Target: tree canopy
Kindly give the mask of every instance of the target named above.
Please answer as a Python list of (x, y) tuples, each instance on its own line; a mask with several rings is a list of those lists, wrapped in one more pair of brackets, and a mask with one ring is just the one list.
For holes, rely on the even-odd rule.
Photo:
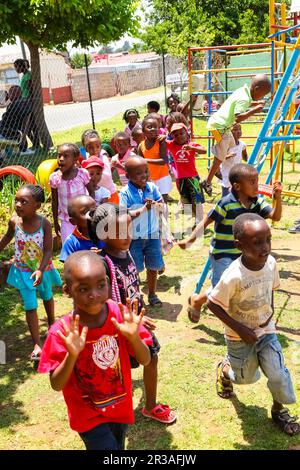
[(167, 52), (177, 56), (186, 56), (187, 48), (193, 46), (225, 45), (243, 43), (264, 42), (268, 34), (268, 20), (269, 4), (268, 0), (163, 0), (149, 0), (145, 9), (145, 14), (148, 24), (140, 36), (148, 48), (160, 53)]

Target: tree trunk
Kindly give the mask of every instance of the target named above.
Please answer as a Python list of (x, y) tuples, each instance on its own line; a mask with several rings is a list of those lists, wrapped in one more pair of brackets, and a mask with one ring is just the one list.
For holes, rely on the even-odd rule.
[(38, 136), (41, 142), (44, 149), (47, 150), (54, 145), (45, 120), (43, 105), (42, 87), (41, 80), (40, 59), (38, 46), (34, 45), (30, 42), (26, 42), (30, 52), (30, 59), (32, 75), (31, 79), (32, 81), (32, 98), (33, 114), (36, 125)]

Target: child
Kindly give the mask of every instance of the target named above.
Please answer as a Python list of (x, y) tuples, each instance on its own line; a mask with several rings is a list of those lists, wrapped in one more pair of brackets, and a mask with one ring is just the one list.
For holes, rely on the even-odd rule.
[(242, 135), (241, 124), (235, 124), (232, 128), (232, 134), (235, 141), (235, 146), (229, 149), (229, 155), (222, 163), (220, 168), (222, 177), (219, 181), (222, 187), (222, 197), (225, 197), (230, 191), (229, 172), (232, 167), (236, 164), (241, 162), (241, 160), (247, 161), (248, 157), (247, 152), (246, 145), (240, 138)]
[(73, 253), (81, 250), (100, 249), (106, 244), (99, 240), (96, 244), (90, 239), (87, 226), (87, 215), (91, 210), (95, 210), (96, 207), (95, 200), (88, 196), (75, 196), (68, 202), (68, 212), (70, 221), (75, 227), (73, 233), (68, 236), (63, 244), (60, 256), (60, 261), (65, 262), (68, 256)]
[[(161, 307), (162, 303), (156, 294), (156, 288), (158, 271), (163, 271), (164, 265), (162, 256), (158, 217), (153, 208), (133, 221), (133, 239), (130, 246), (130, 252), (136, 265), (138, 272), (143, 272), (145, 263), (147, 271), (148, 295), (149, 304), (154, 307)], [(129, 181), (127, 186), (121, 190), (120, 197), (120, 204), (130, 209), (142, 208), (149, 199), (154, 204), (163, 202), (162, 196), (154, 183), (148, 182), (149, 176), (149, 171), (147, 161), (141, 157), (137, 156), (129, 159), (125, 165), (126, 171), (126, 175)]]
[(122, 186), (126, 186), (128, 181), (125, 175), (125, 167), (124, 165), (128, 158), (136, 155), (133, 150), (131, 146), (130, 139), (129, 135), (124, 132), (118, 132), (114, 138), (114, 143), (117, 153), (111, 160), (111, 166), (116, 168), (118, 172), (119, 178)]
[(267, 384), (273, 399), (273, 404), (271, 413), (273, 421), (289, 436), (299, 434), (300, 426), (295, 417), (291, 417), (287, 409), (283, 407), (282, 403), (288, 404), (295, 403), (295, 396), (289, 372), (285, 366), (282, 350), (277, 336), (273, 313), (272, 290), (278, 289), (280, 282), (275, 259), (270, 255), (271, 247), (271, 233), (268, 225), (263, 218), (256, 214), (243, 214), (236, 218), (233, 227), (233, 231), (236, 247), (243, 253), (226, 270), (210, 294), (208, 300), (208, 308), (224, 323), (227, 348), (227, 354), (223, 362), (219, 363), (217, 370), (217, 393), (221, 398), (230, 399), (233, 395), (233, 388), (232, 383), (241, 384), (252, 384), (260, 378), (260, 367), (268, 380)]
[(133, 140), (137, 143), (137, 147), (133, 148), (133, 150), (137, 155), (138, 149), (139, 144), (145, 140), (145, 138), (142, 127), (140, 126), (136, 126), (132, 132), (132, 136)]
[(82, 138), (83, 144), (85, 149), (87, 153), (87, 158), (94, 156), (98, 158), (104, 163), (104, 167), (102, 177), (100, 182), (101, 186), (107, 189), (111, 193), (110, 202), (118, 203), (119, 199), (115, 184), (114, 183), (112, 177), (110, 161), (107, 152), (101, 148), (101, 140), (96, 130), (88, 130), (83, 133)]
[(58, 147), (58, 154), (57, 158), (59, 170), (51, 174), (49, 182), (50, 182), (52, 199), (52, 208), (55, 232), (59, 236), (60, 236), (63, 243), (67, 236), (76, 228), (70, 223), (67, 208), (68, 200), (75, 195), (90, 194), (93, 198), (94, 194), (94, 189), (88, 172), (85, 169), (76, 167), (79, 154), (79, 150), (76, 144), (63, 144)]
[[(108, 224), (113, 229), (104, 231), (105, 235), (102, 239), (106, 242), (101, 254), (104, 258), (108, 266), (107, 273), (110, 280), (112, 300), (126, 305), (126, 299), (129, 297), (132, 303), (135, 299), (138, 303), (138, 312), (140, 312), (143, 304), (142, 297), (139, 287), (139, 276), (135, 264), (129, 252), (131, 240), (129, 233), (132, 217), (127, 209), (123, 210), (118, 206), (106, 204), (97, 209), (88, 223), (90, 237), (95, 243), (99, 242), (97, 231), (101, 228)], [(158, 354), (160, 346), (156, 337), (152, 332), (153, 346), (149, 346), (151, 357), (150, 364), (144, 367), (144, 382), (146, 403), (142, 410), (142, 414), (145, 416), (166, 424), (172, 424), (176, 419), (176, 415), (168, 405), (158, 404), (156, 400), (157, 394), (157, 378)], [(155, 324), (148, 318), (144, 316), (143, 321), (143, 325), (151, 330), (155, 329)], [(133, 363), (133, 368), (137, 365)]]
[(141, 126), (141, 122), (139, 120), (140, 116), (138, 111), (135, 109), (128, 109), (123, 113), (123, 118), (127, 124), (124, 131), (130, 138), (130, 143), (133, 148), (137, 147), (137, 143), (133, 140), (132, 135), (132, 131), (133, 131), (135, 127)]
[(165, 116), (160, 114), (159, 113), (160, 108), (160, 104), (156, 101), (151, 101), (147, 103), (147, 110), (148, 114), (154, 113), (158, 113), (159, 114), (161, 121), (161, 127), (165, 127)]
[(212, 192), (211, 182), (213, 177), (218, 170), (221, 164), (227, 157), (229, 148), (233, 147), (235, 143), (230, 129), (234, 124), (239, 123), (247, 119), (251, 116), (263, 110), (265, 104), (260, 100), (271, 91), (271, 83), (266, 75), (262, 74), (258, 74), (253, 77), (250, 84), (250, 88), (247, 84), (238, 89), (231, 95), (227, 99), (216, 113), (210, 117), (207, 124), (207, 128), (215, 136), (217, 143), (213, 148), (214, 160), (210, 168), (207, 178), (203, 183), (203, 187), (210, 196)]
[[(176, 182), (177, 188), (184, 201), (192, 205), (193, 214), (196, 218), (196, 223), (200, 222), (199, 217), (201, 212), (201, 219), (202, 217), (202, 208), (201, 204), (204, 203), (204, 198), (202, 189), (200, 185), (200, 179), (195, 164), (195, 153), (204, 154), (206, 153), (205, 148), (197, 144), (189, 142), (189, 138), (187, 128), (183, 123), (174, 123), (170, 132), (173, 137), (172, 141), (167, 142), (167, 149), (171, 154), (175, 163), (177, 177)], [(198, 210), (196, 210), (196, 206), (198, 206)]]
[(62, 282), (58, 273), (54, 268), (51, 260), (52, 254), (52, 229), (49, 221), (36, 213), (45, 199), (43, 190), (40, 186), (27, 184), (18, 190), (15, 197), (15, 208), (17, 215), (10, 219), (7, 232), (0, 242), (0, 252), (15, 238), (15, 258), (8, 275), (7, 283), (17, 288), (22, 298), (26, 315), (26, 319), (31, 335), (34, 346), (30, 358), (35, 361), (39, 361), (42, 345), (39, 333), (39, 325), (37, 313), (37, 290), (43, 300), (49, 327), (54, 323), (54, 303), (52, 289), (52, 285), (62, 286)]
[(65, 291), (73, 300), (74, 304), (73, 310), (61, 320), (55, 323), (49, 333), (43, 349), (38, 372), (46, 373), (50, 371), (50, 383), (54, 390), (63, 392), (67, 406), (71, 429), (78, 432), (88, 450), (123, 450), (127, 425), (134, 421), (132, 400), (131, 376), (129, 354), (133, 354), (139, 363), (146, 365), (150, 362), (149, 347), (140, 339), (144, 337), (146, 344), (151, 344), (149, 333), (141, 325), (142, 314), (137, 317), (137, 307), (127, 302), (128, 314), (122, 304), (118, 305), (114, 302), (108, 299), (108, 286), (105, 268), (102, 260), (97, 254), (90, 251), (80, 251), (69, 256), (64, 265)]
[(159, 130), (157, 119), (150, 116), (147, 116), (143, 121), (143, 131), (145, 135), (145, 141), (139, 145), (139, 155), (145, 158), (149, 165), (150, 178), (152, 182), (156, 184), (166, 204), (168, 201), (168, 194), (172, 189), (172, 181), (168, 170), (166, 150), (166, 142), (158, 140)]
[[(235, 245), (232, 229), (233, 223), (237, 216), (244, 213), (254, 213), (258, 214), (264, 218), (269, 218), (274, 221), (279, 221), (281, 217), (282, 209), (281, 193), (282, 189), (280, 182), (275, 182), (273, 186), (275, 204), (273, 209), (266, 202), (262, 196), (258, 196), (258, 172), (253, 166), (246, 164), (236, 164), (231, 169), (229, 175), (229, 180), (232, 187), (231, 192), (225, 197), (220, 200), (216, 205), (200, 223), (186, 240), (182, 240), (178, 244), (182, 249), (186, 249), (189, 243), (193, 243), (196, 239), (213, 221), (215, 233), (211, 242), (210, 251), (211, 266), (212, 270), (211, 277), (211, 282), (213, 289), (218, 282), (223, 272), (240, 254)], [(188, 310), (189, 318), (192, 322), (197, 323), (200, 317), (200, 312), (201, 306), (207, 301), (207, 294), (193, 294), (189, 300), (190, 306)]]
[(94, 156), (82, 162), (82, 167), (87, 170), (90, 176), (90, 180), (93, 186), (94, 192), (94, 197), (97, 206), (108, 201), (110, 199), (111, 195), (110, 191), (106, 187), (99, 185), (103, 174), (104, 164), (102, 160), (95, 156)]

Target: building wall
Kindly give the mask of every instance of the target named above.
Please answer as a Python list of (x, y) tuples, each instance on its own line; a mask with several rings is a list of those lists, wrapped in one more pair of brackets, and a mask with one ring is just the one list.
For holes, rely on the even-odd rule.
[[(115, 74), (110, 72), (106, 73), (89, 73), (92, 98), (95, 100), (109, 97), (114, 96), (118, 93), (117, 89), (116, 78)], [(84, 102), (89, 101), (88, 85), (87, 81), (86, 72), (84, 68), (79, 70), (73, 70), (71, 83), (73, 100), (76, 102)]]

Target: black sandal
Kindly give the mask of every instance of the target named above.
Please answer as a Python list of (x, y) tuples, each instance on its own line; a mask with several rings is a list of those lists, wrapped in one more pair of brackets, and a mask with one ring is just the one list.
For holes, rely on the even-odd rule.
[(298, 417), (296, 416), (291, 416), (289, 413), (288, 409), (284, 408), (280, 410), (271, 410), (272, 420), (278, 425), (280, 429), (290, 437), (296, 435), (300, 432), (300, 426), (299, 422), (297, 422)]
[(155, 307), (162, 307), (162, 303), (161, 301), (156, 294), (152, 294), (154, 295), (149, 295), (148, 299), (149, 303), (150, 306)]

